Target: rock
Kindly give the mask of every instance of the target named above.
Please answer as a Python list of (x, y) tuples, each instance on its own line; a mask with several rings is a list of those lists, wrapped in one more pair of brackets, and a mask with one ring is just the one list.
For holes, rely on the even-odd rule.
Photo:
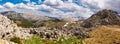
[[(20, 28), (18, 27), (17, 26), (15, 23), (6, 17), (2, 15), (0, 15), (0, 38), (3, 39), (7, 39), (13, 37), (18, 37), (23, 38), (23, 36), (25, 36), (23, 35), (27, 33), (22, 32)], [(24, 37), (25, 38), (30, 35), (26, 35), (26, 37)]]
[(5, 43), (1, 40), (0, 39), (0, 44), (4, 44)]
[(7, 40), (0, 39), (0, 44), (18, 44)]
[(25, 28), (22, 30), (26, 30), (27, 33), (34, 34), (40, 36), (41, 38), (45, 38), (54, 39), (55, 40), (56, 38), (56, 40), (62, 37), (66, 37), (67, 38), (68, 37), (75, 36), (79, 38), (87, 38), (88, 36), (85, 29), (81, 27), (77, 26), (71, 26), (73, 27), (69, 26), (64, 27), (62, 26), (57, 26), (59, 27), (46, 28), (48, 27), (42, 28), (44, 27), (36, 28)]

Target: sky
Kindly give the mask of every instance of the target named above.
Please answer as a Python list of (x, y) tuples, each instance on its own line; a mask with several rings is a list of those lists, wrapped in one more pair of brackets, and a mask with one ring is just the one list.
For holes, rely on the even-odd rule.
[(119, 4), (120, 0), (0, 0), (0, 12), (7, 11), (14, 11), (22, 13), (27, 12), (29, 12), (37, 15), (48, 16), (58, 17), (59, 16), (64, 17), (68, 18), (66, 17), (70, 18), (68, 17), (74, 17), (72, 16), (77, 17), (79, 16), (87, 18), (91, 16), (93, 14), (99, 11), (100, 10), (106, 9), (110, 9), (118, 12), (119, 14), (120, 12), (120, 2)]

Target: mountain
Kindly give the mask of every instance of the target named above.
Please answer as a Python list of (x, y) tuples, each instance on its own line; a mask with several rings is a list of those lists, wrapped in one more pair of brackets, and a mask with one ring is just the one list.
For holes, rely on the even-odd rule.
[(0, 13), (8, 17), (9, 18), (21, 19), (25, 19), (31, 21), (33, 21), (42, 20), (40, 21), (45, 20), (49, 20), (50, 18), (43, 16), (35, 15), (31, 13), (28, 12), (24, 13), (18, 13), (14, 11), (4, 11), (6, 12), (2, 12)]
[(59, 18), (61, 21), (66, 21), (71, 22), (78, 21), (85, 20), (85, 18), (78, 15), (64, 15)]
[(43, 22), (47, 20), (51, 20), (51, 18), (44, 16), (35, 15), (31, 13), (28, 12), (24, 13), (18, 13), (14, 11), (7, 11), (5, 12), (1, 12), (2, 15), (6, 16), (10, 19), (14, 21), (14, 22), (18, 24), (18, 26), (27, 27), (35, 27), (42, 24), (40, 23)]
[(87, 28), (99, 26), (97, 25), (111, 25), (120, 24), (120, 18), (117, 12), (112, 10), (108, 10), (106, 9), (101, 11), (100, 11), (95, 14), (94, 14), (89, 18), (84, 21), (83, 22), (82, 26)]
[(64, 21), (67, 22), (65, 21), (70, 22), (73, 21), (71, 22), (77, 21), (84, 20), (84, 18), (80, 16), (72, 15), (67, 15), (59, 17), (56, 17), (44, 16), (35, 15), (29, 12), (22, 13), (18, 13), (14, 11), (4, 11), (6, 12), (1, 12), (2, 15), (6, 16), (10, 19), (14, 21), (14, 22), (18, 24), (18, 26), (27, 27), (38, 27), (45, 26), (46, 22), (52, 21), (53, 22), (59, 22), (63, 21), (62, 22)]

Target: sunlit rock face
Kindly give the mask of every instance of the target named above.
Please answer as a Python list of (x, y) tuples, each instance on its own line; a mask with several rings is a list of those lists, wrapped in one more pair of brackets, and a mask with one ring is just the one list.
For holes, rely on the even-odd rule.
[(19, 27), (18, 28), (16, 24), (6, 17), (2, 15), (0, 15), (0, 38), (3, 39), (8, 39), (12, 37), (15, 37), (26, 38), (26, 36), (29, 36), (24, 34), (27, 34), (23, 32), (22, 32), (20, 28)]

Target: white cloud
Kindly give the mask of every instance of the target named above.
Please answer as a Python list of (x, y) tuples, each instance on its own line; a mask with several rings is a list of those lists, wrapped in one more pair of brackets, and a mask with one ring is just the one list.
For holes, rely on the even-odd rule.
[(90, 7), (90, 9), (97, 9), (95, 10), (99, 9), (97, 10), (102, 9), (109, 9), (114, 10), (120, 13), (120, 4), (119, 6), (120, 2), (119, 4), (120, 0), (80, 0), (80, 2), (84, 5), (88, 7)]
[[(22, 3), (17, 4), (13, 4), (9, 2), (7, 2), (7, 3), (2, 6), (4, 7), (0, 6), (0, 8), (5, 8), (7, 10), (11, 10), (21, 12), (25, 12), (29, 11), (27, 12), (35, 11), (37, 11), (32, 13), (35, 13), (44, 15), (53, 16), (61, 17), (64, 16), (69, 16), (69, 15), (70, 13), (71, 19), (73, 17), (75, 17), (76, 20), (77, 15), (83, 17), (87, 17), (85, 16), (89, 17), (92, 13), (90, 10), (90, 9), (82, 7), (74, 3), (72, 3), (72, 0), (67, 1), (69, 2), (64, 2), (60, 0), (51, 0), (53, 1), (49, 0), (45, 0), (45, 2), (44, 3), (40, 5), (36, 5), (36, 3), (34, 2), (30, 2), (26, 4)], [(85, 14), (83, 13), (86, 12)], [(69, 18), (70, 18), (70, 17), (67, 17)]]
[(80, 9), (80, 6), (77, 5), (73, 3), (65, 3), (57, 7), (59, 9), (65, 12), (73, 12)]
[(37, 8), (24, 4), (22, 3), (18, 4), (17, 4), (14, 6), (18, 9), (29, 9), (33, 10)]
[(55, 10), (55, 9), (51, 7), (44, 4), (40, 5), (40, 6), (38, 10), (40, 11), (49, 12), (51, 12)]
[[(8, 2), (5, 4), (4, 5), (0, 5), (0, 8), (6, 8), (10, 10), (21, 11), (28, 11), (29, 12), (34, 11), (34, 13), (43, 14), (41, 15), (55, 16), (67, 16), (71, 15), (69, 16), (74, 17), (80, 16), (88, 18), (89, 17), (93, 14), (93, 11), (95, 11), (103, 9), (111, 9), (116, 11), (120, 13), (120, 5), (119, 4), (120, 0), (113, 0), (115, 1), (111, 0), (78, 0), (74, 1), (76, 0), (69, 0), (65, 2), (64, 2), (60, 0), (46, 0), (42, 3), (44, 4), (36, 5), (36, 3), (34, 2), (29, 2), (31, 0), (23, 0), (28, 2), (27, 4), (21, 3), (17, 4), (13, 4), (9, 2)], [(78, 2), (77, 3), (81, 4), (82, 5), (78, 5), (73, 2), (76, 2), (76, 1)], [(41, 2), (41, 0), (38, 1)], [(69, 17), (67, 17), (69, 18), (71, 17)], [(86, 7), (83, 7), (84, 6)]]
[(16, 6), (12, 3), (8, 2), (3, 5), (5, 8), (14, 8)]
[(64, 3), (60, 0), (51, 0), (53, 1), (49, 0), (45, 0), (44, 4), (50, 6), (58, 6), (62, 4)]
[(1, 5), (0, 5), (0, 9), (5, 8)]

